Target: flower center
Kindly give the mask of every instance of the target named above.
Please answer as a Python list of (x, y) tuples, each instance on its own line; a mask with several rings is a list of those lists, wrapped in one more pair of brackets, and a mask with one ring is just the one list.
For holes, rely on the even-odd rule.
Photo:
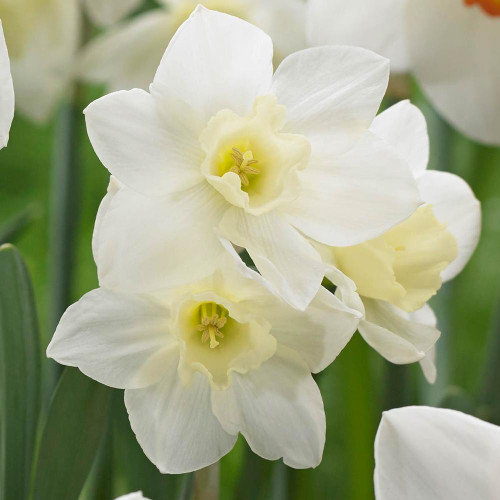
[(231, 156), (234, 161), (234, 165), (229, 171), (237, 174), (240, 178), (241, 182), (243, 186), (248, 187), (249, 183), (248, 174), (257, 175), (260, 173), (259, 169), (251, 166), (259, 162), (253, 158), (252, 151), (249, 150), (243, 153), (237, 147), (232, 147), (232, 151)]
[(218, 304), (212, 303), (204, 303), (199, 307), (200, 315), (200, 324), (197, 325), (197, 329), (202, 332), (201, 339), (202, 343), (206, 343), (210, 339), (210, 348), (213, 349), (217, 347), (220, 343), (215, 338), (224, 338), (224, 335), (221, 331), (225, 326), (227, 322), (227, 310)]
[(465, 0), (465, 4), (469, 6), (477, 4), (482, 8), (484, 12), (493, 17), (500, 17), (500, 0)]

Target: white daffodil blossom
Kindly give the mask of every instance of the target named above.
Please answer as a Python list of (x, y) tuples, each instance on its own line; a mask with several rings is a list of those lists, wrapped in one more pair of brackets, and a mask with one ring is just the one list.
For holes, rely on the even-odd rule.
[(151, 500), (143, 496), (142, 491), (137, 491), (139, 492), (135, 492), (124, 495), (117, 498), (114, 500)]
[(444, 500), (497, 500), (500, 489), (500, 427), (463, 413), (454, 410), (415, 406), (396, 409), (384, 412), (375, 441), (375, 460), (376, 464), (374, 478), (376, 500), (419, 500), (423, 499)]
[(394, 72), (411, 71), (434, 106), (442, 116), (460, 131), (478, 141), (493, 145), (500, 145), (500, 5), (498, 0), (354, 0), (347, 2), (340, 0), (308, 0), (308, 40), (311, 45), (340, 44), (352, 44), (370, 49), (390, 59)]
[(296, 468), (314, 467), (320, 464), (325, 437), (325, 417), (320, 392), (311, 375), (322, 370), (336, 358), (356, 329), (360, 316), (324, 288), (320, 289), (305, 312), (298, 311), (279, 299), (260, 275), (247, 267), (229, 246), (221, 268), (210, 277), (191, 285), (163, 292), (135, 294), (101, 288), (87, 294), (65, 312), (47, 350), (47, 355), (65, 365), (76, 366), (85, 374), (109, 386), (125, 389), (125, 400), (132, 428), (146, 455), (164, 473), (184, 473), (210, 465), (230, 451), (241, 432), (255, 453), (272, 460), (283, 457), (285, 463)]
[(84, 3), (89, 16), (93, 23), (99, 26), (111, 26), (124, 18), (138, 8), (143, 2), (143, 0), (82, 0)]
[[(391, 362), (403, 364), (422, 360), (424, 374), (432, 382), (436, 376), (432, 348), (439, 336), (434, 315), (427, 302), (440, 289), (442, 282), (454, 277), (463, 269), (476, 247), (480, 236), (481, 218), (480, 204), (465, 181), (451, 173), (426, 170), (429, 153), (429, 145), (425, 120), (421, 112), (407, 101), (402, 101), (379, 115), (372, 124), (371, 131), (392, 146), (414, 175), (422, 198), (427, 203), (418, 208), (411, 217), (378, 237), (354, 246), (336, 247), (317, 246), (328, 268), (327, 277), (340, 283), (341, 293), (345, 301), (365, 315), (359, 326), (360, 333), (370, 345)], [(339, 278), (340, 272), (346, 276)]]
[(80, 11), (79, 0), (0, 0), (0, 16), (2, 20), (11, 61), (11, 66), (16, 94), (16, 104), (19, 110), (30, 119), (40, 123), (49, 119), (61, 96), (64, 92), (71, 77), (73, 69), (73, 59), (78, 48), (80, 29)]
[(275, 49), (275, 56), (278, 61), (287, 55), (305, 47), (305, 31), (304, 27), (305, 3), (300, 0), (162, 0), (163, 7), (140, 15), (112, 29), (91, 41), (83, 51), (79, 71), (81, 78), (89, 82), (105, 84), (108, 91), (123, 90), (134, 88), (148, 89), (167, 46), (175, 32), (199, 4), (211, 9), (234, 15), (253, 23), (271, 35)]
[(8, 144), (10, 129), (14, 114), (15, 99), (12, 78), (10, 68), (9, 56), (4, 36), (1, 19), (0, 21), (0, 149), (4, 148)]
[(318, 290), (325, 271), (319, 255), (304, 235), (329, 245), (352, 245), (377, 236), (410, 215), (420, 203), (414, 179), (393, 149), (369, 130), (385, 90), (389, 72), (387, 60), (366, 50), (349, 47), (329, 47), (304, 50), (286, 58), (273, 76), (271, 40), (264, 32), (241, 19), (199, 7), (178, 31), (165, 53), (149, 93), (138, 89), (113, 93), (92, 103), (85, 112), (89, 137), (100, 160), (124, 187), (113, 193), (99, 214), (96, 258), (101, 286), (131, 291), (153, 290), (197, 280), (215, 270), (222, 252), (217, 233), (236, 245), (246, 248), (262, 275), (270, 281), (283, 298), (303, 310)]

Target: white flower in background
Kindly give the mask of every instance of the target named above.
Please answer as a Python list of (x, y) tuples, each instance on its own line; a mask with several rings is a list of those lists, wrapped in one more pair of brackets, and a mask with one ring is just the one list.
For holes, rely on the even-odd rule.
[(497, 0), (352, 0), (348, 2), (340, 0), (309, 0), (308, 27), (309, 43), (313, 45), (336, 44), (351, 44), (368, 48), (390, 59), (392, 68), (397, 72), (412, 71), (420, 85), (440, 114), (460, 131), (476, 140), (493, 145), (500, 145), (500, 5)]
[(117, 498), (114, 500), (151, 500), (143, 496), (142, 491), (137, 491), (139, 492), (136, 492), (124, 495)]
[(351, 245), (373, 238), (409, 216), (419, 204), (414, 178), (394, 150), (369, 130), (385, 90), (389, 73), (387, 60), (361, 48), (341, 47), (312, 48), (286, 57), (273, 77), (271, 40), (263, 31), (240, 19), (199, 7), (172, 39), (148, 93), (142, 90), (116, 92), (93, 102), (85, 111), (89, 136), (98, 157), (123, 186), (106, 201), (100, 214), (96, 259), (101, 286), (131, 291), (152, 290), (194, 281), (213, 272), (223, 251), (217, 233), (239, 246), (246, 248), (261, 273), (289, 303), (303, 310), (318, 290), (325, 271), (319, 255), (304, 235), (329, 245)]
[(143, 2), (143, 0), (82, 0), (93, 23), (99, 26), (109, 26), (121, 20), (140, 6)]
[(147, 12), (116, 27), (91, 41), (83, 51), (80, 67), (80, 75), (86, 81), (106, 84), (108, 91), (136, 88), (148, 89), (171, 37), (199, 3), (211, 9), (234, 15), (251, 22), (270, 34), (274, 42), (275, 54), (278, 60), (306, 46), (304, 28), (305, 3), (301, 0), (160, 0), (164, 7)]
[(451, 173), (426, 170), (429, 153), (429, 145), (425, 120), (421, 112), (407, 101), (401, 101), (376, 117), (370, 131), (391, 145), (415, 177), (422, 199), (427, 204), (418, 208), (410, 218), (375, 239), (354, 246), (340, 247), (317, 246), (328, 268), (326, 275), (340, 288), (339, 293), (350, 306), (364, 313), (365, 319), (360, 322), (359, 331), (370, 345), (391, 362), (402, 364), (423, 360), (424, 373), (431, 382), (436, 378), (432, 361), (433, 353), (431, 349), (439, 337), (434, 314), (426, 303), (441, 286), (442, 282), (453, 278), (463, 269), (476, 247), (480, 236), (481, 222), (480, 204), (465, 181)]
[(50, 118), (51, 114), (65, 90), (72, 74), (73, 62), (79, 41), (80, 25), (79, 0), (0, 0), (0, 16), (2, 20), (11, 61), (11, 66), (16, 94), (16, 104), (21, 112), (34, 121), (43, 122)]
[(1, 19), (0, 22), (0, 149), (6, 146), (8, 142), (10, 129), (14, 114), (15, 99), (12, 78), (10, 70), (10, 64), (8, 52), (5, 41)]
[(245, 266), (233, 250), (229, 248), (220, 270), (201, 282), (177, 289), (151, 294), (134, 294), (100, 288), (89, 293), (65, 312), (47, 350), (47, 355), (65, 365), (76, 366), (85, 374), (109, 386), (125, 389), (125, 402), (132, 427), (146, 455), (164, 473), (183, 473), (210, 465), (230, 451), (241, 432), (255, 453), (272, 460), (282, 457), (287, 465), (297, 468), (315, 467), (320, 463), (325, 439), (325, 417), (320, 392), (311, 375), (322, 370), (335, 359), (356, 330), (359, 315), (321, 287), (306, 312), (299, 312), (274, 295), (262, 277)]
[(444, 500), (497, 500), (500, 489), (500, 428), (476, 418), (453, 410), (424, 407), (405, 407), (384, 412), (375, 441), (375, 495), (377, 500), (419, 500), (423, 499)]

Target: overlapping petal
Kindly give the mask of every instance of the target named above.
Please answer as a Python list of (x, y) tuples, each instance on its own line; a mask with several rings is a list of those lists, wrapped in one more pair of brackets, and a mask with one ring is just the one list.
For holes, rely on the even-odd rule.
[(377, 500), (390, 500), (445, 499), (468, 500), (474, 498), (488, 500), (497, 498), (500, 487), (500, 428), (468, 415), (453, 410), (424, 407), (406, 407), (384, 412), (377, 434), (375, 445), (375, 492)]
[(212, 393), (212, 403), (214, 412), (226, 431), (232, 433), (241, 432), (254, 452), (267, 459), (274, 460), (282, 457), (285, 464), (295, 468), (317, 467), (321, 460), (325, 437), (325, 418), (321, 394), (309, 371), (307, 365), (292, 351), (282, 347), (274, 357), (265, 363), (257, 370), (244, 375), (235, 374), (230, 388), (225, 391), (220, 391)]
[(231, 450), (238, 437), (225, 431), (212, 411), (210, 399), (210, 387), (207, 377), (199, 373), (195, 374), (192, 384), (188, 387), (184, 386), (180, 380), (177, 372), (178, 354), (173, 352), (166, 365), (167, 373), (158, 384), (144, 389), (125, 390), (125, 402), (132, 428), (145, 454), (159, 469), (162, 473), (185, 473), (205, 467), (214, 463)]
[(10, 68), (10, 62), (1, 22), (0, 19), (0, 149), (6, 146), (8, 142), (10, 129), (14, 114), (14, 106), (15, 102), (13, 84)]
[(387, 86), (389, 74), (389, 60), (361, 48), (336, 46), (306, 49), (288, 56), (279, 66), (273, 78), (272, 92), (278, 97), (278, 102), (287, 107), (287, 124), (284, 131), (305, 135), (312, 145), (313, 154), (318, 153), (337, 155), (349, 149), (370, 125), (378, 110)]
[(62, 364), (76, 366), (88, 376), (109, 386), (120, 388), (140, 388), (156, 383), (163, 375), (163, 367), (168, 351), (176, 345), (176, 341), (168, 332), (170, 311), (152, 298), (126, 294), (100, 288), (90, 292), (69, 308), (62, 317), (47, 351), (47, 355)]
[(189, 104), (198, 112), (201, 119), (206, 122), (221, 109), (230, 109), (242, 116), (250, 111), (253, 102), (257, 96), (267, 94), (271, 84), (273, 68), (272, 63), (273, 52), (271, 39), (260, 29), (238, 18), (205, 9), (199, 5), (191, 16), (181, 27), (172, 39), (163, 57), (151, 87), (152, 94), (178, 99)]

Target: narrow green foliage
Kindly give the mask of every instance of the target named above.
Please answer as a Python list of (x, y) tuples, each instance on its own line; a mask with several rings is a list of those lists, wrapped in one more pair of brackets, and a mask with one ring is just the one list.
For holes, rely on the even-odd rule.
[(1, 447), (0, 454), (0, 499), (5, 500), (15, 499), (20, 500), (27, 498), (29, 493), (29, 485), (37, 423), (40, 407), (40, 349), (38, 325), (32, 287), (28, 271), (18, 250), (10, 245), (5, 245), (0, 248), (0, 427), (1, 431), (0, 438)]
[(89, 473), (104, 435), (108, 427), (112, 389), (100, 384), (85, 376), (75, 368), (66, 368), (57, 387), (50, 406), (47, 419), (41, 440), (34, 481), (33, 500), (77, 500)]

